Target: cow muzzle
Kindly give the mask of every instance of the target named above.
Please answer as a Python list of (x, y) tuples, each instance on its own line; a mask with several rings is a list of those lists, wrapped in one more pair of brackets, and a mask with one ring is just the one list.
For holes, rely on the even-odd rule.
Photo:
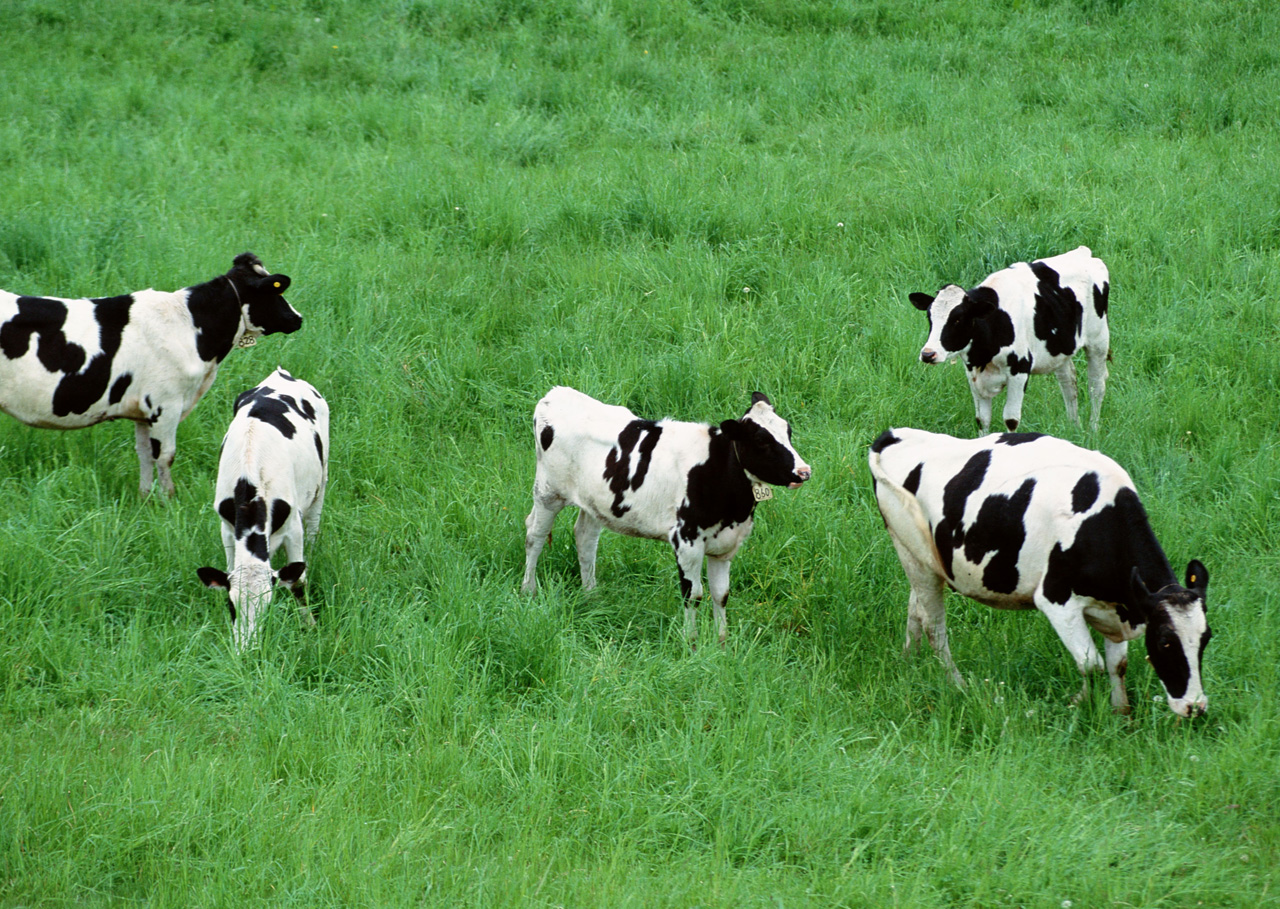
[(1189, 719), (1193, 719), (1205, 715), (1207, 711), (1207, 699), (1203, 697), (1194, 700), (1178, 699), (1170, 699), (1169, 704), (1170, 708), (1177, 716)]
[(811, 478), (812, 474), (811, 468), (806, 465), (796, 470), (794, 475), (799, 479), (788, 484), (788, 489), (794, 489), (798, 488), (805, 482)]
[(929, 364), (940, 362), (937, 352), (929, 348), (921, 349), (920, 358), (922, 362)]

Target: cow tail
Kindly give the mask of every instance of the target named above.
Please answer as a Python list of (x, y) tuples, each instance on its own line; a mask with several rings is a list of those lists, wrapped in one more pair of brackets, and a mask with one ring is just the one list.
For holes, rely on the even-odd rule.
[(901, 535), (895, 530), (900, 524), (891, 524), (877, 491), (877, 503), (890, 534), (900, 543), (922, 564), (932, 569), (943, 582), (950, 582), (942, 567), (942, 560), (930, 526), (916, 497), (886, 474), (880, 464), (880, 452), (871, 452), (869, 456), (869, 466), (877, 487), (882, 487), (888, 490), (917, 532)]

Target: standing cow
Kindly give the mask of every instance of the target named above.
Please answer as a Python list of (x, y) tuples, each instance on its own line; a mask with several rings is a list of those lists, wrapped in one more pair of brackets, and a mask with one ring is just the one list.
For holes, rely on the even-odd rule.
[(1124, 684), (1128, 641), (1144, 634), (1149, 659), (1163, 685), (1170, 708), (1182, 717), (1203, 714), (1207, 703), (1202, 685), (1201, 659), (1210, 634), (1206, 618), (1207, 571), (1198, 560), (1188, 563), (1184, 586), (1178, 584), (1127, 473), (1109, 458), (1046, 435), (1006, 433), (968, 440), (912, 429), (891, 429), (871, 444), (869, 462), (881, 514), (911, 585), (905, 653), (913, 650), (924, 633), (958, 685), (964, 684), (952, 660), (946, 634), (944, 594), (947, 587), (997, 609), (1037, 609), (1047, 617), (1076, 662), (1086, 683), (1076, 701), (1087, 694), (1087, 674), (1104, 666), (1088, 629), (1102, 633), (1113, 709), (1124, 714), (1130, 710)]
[[(235, 414), (222, 443), (215, 497), (227, 563), (227, 572), (211, 567), (198, 568), (199, 579), (208, 587), (227, 590), (236, 648), (241, 650), (253, 640), (260, 611), (268, 603), (276, 580), (288, 587), (298, 600), (299, 613), (305, 623), (315, 624), (304, 598), (305, 582), (304, 539), (317, 533), (327, 484), (329, 440), (329, 407), (315, 388), (279, 367), (258, 386), (241, 394), (235, 402)], [(288, 561), (278, 572), (271, 568), (271, 558), (283, 543)]]
[(1097, 430), (1108, 371), (1109, 333), (1107, 317), (1110, 274), (1102, 261), (1083, 245), (1070, 252), (1029, 263), (1017, 263), (989, 276), (978, 287), (967, 291), (955, 284), (947, 285), (934, 296), (916, 292), (908, 296), (915, 307), (927, 313), (931, 330), (919, 357), (924, 363), (939, 364), (963, 355), (978, 422), (983, 432), (989, 431), (993, 398), (1007, 385), (1008, 391), (1002, 417), (1010, 432), (1018, 427), (1028, 375), (1056, 373), (1069, 417), (1078, 424), (1077, 384), (1073, 357), (1080, 348), (1086, 349), (1092, 430)]
[(140, 492), (150, 493), (155, 469), (164, 494), (174, 493), (170, 470), (175, 454), (177, 428), (213, 383), (220, 364), (234, 346), (250, 346), (260, 334), (296, 332), (303, 320), (281, 295), (291, 282), (287, 275), (268, 273), (257, 256), (247, 252), (235, 257), (231, 270), (209, 282), (167, 293), (150, 289), (107, 298), (71, 299), (15, 295), (0, 289), (0, 409), (30, 426), (72, 430), (115, 419), (129, 419), (136, 423), (136, 448), (140, 463)]
[(755, 503), (773, 496), (768, 484), (798, 488), (812, 473), (790, 443), (791, 431), (764, 394), (756, 392), (744, 417), (714, 426), (701, 423), (641, 420), (625, 407), (604, 404), (574, 389), (556, 386), (537, 405), (534, 412), (536, 463), (532, 509), (526, 520), (526, 565), (522, 588), (529, 595), (536, 591), (535, 567), (557, 513), (568, 504), (579, 507), (575, 536), (584, 589), (594, 589), (597, 545), (603, 528), (628, 535), (668, 541), (676, 554), (690, 643), (696, 643), (696, 608), (702, 596), (702, 566), (704, 555), (720, 645), (724, 647), (727, 631), (725, 608), (729, 586), (730, 562), (752, 530)]

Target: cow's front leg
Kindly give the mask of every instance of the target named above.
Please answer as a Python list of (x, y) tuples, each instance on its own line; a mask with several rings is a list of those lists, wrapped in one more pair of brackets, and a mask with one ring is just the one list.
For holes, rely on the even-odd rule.
[(1101, 406), (1105, 392), (1108, 369), (1106, 361), (1108, 352), (1108, 344), (1105, 340), (1100, 346), (1087, 348), (1087, 378), (1091, 409), (1091, 417), (1090, 426), (1093, 431), (1097, 431), (1099, 424)]
[(722, 649), (726, 646), (727, 632), (727, 618), (726, 609), (730, 580), (730, 572), (731, 558), (707, 557), (707, 584), (713, 603), (713, 611), (720, 645)]
[(1018, 373), (1010, 375), (1007, 381), (1007, 392), (1003, 412), (1003, 419), (1006, 429), (1010, 432), (1016, 431), (1021, 419), (1021, 412), (1029, 373)]
[(1055, 372), (1062, 394), (1067, 415), (1072, 422), (1079, 424), (1077, 375), (1074, 360), (1067, 359)]
[(983, 433), (988, 432), (990, 427), (993, 395), (988, 395), (981, 380), (982, 371), (968, 370), (969, 385), (974, 402), (976, 422)]
[(1115, 642), (1105, 638), (1104, 645), (1106, 668), (1112, 685), (1111, 700), (1113, 712), (1119, 714), (1128, 715), (1131, 710), (1125, 686), (1125, 677), (1127, 669), (1127, 641)]
[(686, 634), (692, 649), (696, 650), (697, 632), (697, 608), (703, 594), (701, 575), (705, 548), (701, 543), (690, 543), (682, 539), (676, 530), (671, 540), (676, 556), (682, 597), (685, 604)]
[(583, 509), (579, 514), (574, 526), (575, 540), (584, 591), (590, 591), (596, 587), (595, 568), (599, 538), (603, 529), (603, 524)]
[[(150, 454), (155, 464), (161, 491), (167, 496), (172, 496), (175, 488), (171, 475), (171, 468), (176, 455), (176, 435), (180, 419), (181, 409), (176, 407), (168, 409), (156, 406), (153, 416), (153, 421), (147, 430)], [(141, 489), (143, 496), (150, 490), (149, 473), (147, 471), (145, 488)]]
[(1086, 601), (1073, 595), (1065, 604), (1058, 604), (1049, 600), (1040, 589), (1034, 595), (1035, 605), (1049, 620), (1075, 661), (1082, 678), (1082, 690), (1071, 700), (1074, 705), (1088, 697), (1088, 674), (1103, 669), (1104, 664), (1091, 635), (1084, 614)]

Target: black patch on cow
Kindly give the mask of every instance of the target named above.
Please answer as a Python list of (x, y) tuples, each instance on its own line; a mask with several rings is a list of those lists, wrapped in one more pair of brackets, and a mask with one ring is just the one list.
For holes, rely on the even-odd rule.
[(269, 558), (269, 553), (266, 535), (260, 531), (255, 531), (248, 534), (244, 541), (247, 551), (253, 556), (261, 561), (267, 562)]
[(271, 507), (271, 533), (274, 534), (278, 532), (287, 520), (292, 511), (291, 505), (283, 499), (278, 498), (273, 500)]
[(236, 511), (235, 502), (232, 497), (226, 497), (219, 502), (217, 506), (217, 511), (221, 518), (228, 524), (234, 527), (236, 518)]
[(686, 601), (690, 600), (693, 588), (691, 579), (687, 577), (682, 567), (677, 563), (677, 568), (679, 577), (679, 581), (682, 599)]
[(1015, 354), (1011, 352), (1007, 357), (1008, 370), (1011, 375), (1030, 374), (1032, 370), (1034, 360), (1033, 355), (1029, 353), (1026, 357), (1019, 357)]
[(753, 420), (745, 419), (737, 421), (723, 421), (720, 427), (722, 432), (726, 432), (733, 443), (734, 453), (743, 468), (756, 478), (771, 485), (788, 485), (799, 480), (796, 474), (796, 457), (791, 449), (778, 441), (771, 432)]
[(964, 534), (964, 554), (969, 563), (978, 564), (989, 551), (994, 553), (984, 570), (982, 582), (987, 589), (997, 593), (1010, 594), (1016, 590), (1019, 579), (1017, 561), (1026, 537), (1025, 514), (1036, 484), (1035, 479), (1027, 478), (1012, 496), (992, 495), (984, 500), (974, 521)]
[(1109, 282), (1103, 282), (1100, 289), (1096, 284), (1093, 288), (1093, 300), (1095, 311), (1099, 318), (1105, 317), (1107, 313), (1109, 302)]
[(886, 430), (871, 444), (870, 451), (877, 453), (882, 452), (888, 447), (901, 441), (898, 437), (893, 434), (892, 430)]
[(63, 331), (68, 313), (66, 304), (57, 300), (25, 296), (18, 296), (16, 314), (0, 326), (0, 353), (12, 360), (25, 356), (29, 350), (32, 334), (38, 335), (37, 357), (42, 366), (50, 372), (77, 372), (84, 363), (85, 352), (79, 345), (69, 344)]
[(221, 362), (230, 351), (241, 324), (241, 311), (235, 293), (223, 276), (210, 281), (188, 288), (187, 304), (196, 332), (195, 342), (199, 357), (206, 362)]
[(265, 501), (258, 493), (257, 487), (244, 476), (237, 481), (234, 491), (235, 511), (235, 535), (237, 539), (244, 539), (253, 532), (261, 532), (265, 530), (267, 519), (267, 506)]
[[(633, 420), (620, 432), (617, 443), (608, 453), (602, 477), (606, 480), (615, 497), (610, 509), (616, 517), (622, 517), (632, 506), (621, 504), (627, 492), (639, 489), (643, 483), (650, 465), (653, 450), (662, 434), (662, 427), (654, 421)], [(637, 453), (636, 462), (632, 465), (632, 453)], [(626, 472), (632, 467), (630, 475)]]
[(153, 460), (159, 460), (161, 449), (161, 443), (159, 439), (152, 437), (150, 440), (150, 444), (151, 456)]
[(1000, 351), (1013, 343), (1015, 335), (1012, 320), (1008, 312), (999, 308), (999, 296), (992, 288), (980, 286), (967, 292), (965, 301), (953, 309), (940, 336), (944, 348), (949, 351), (960, 351), (968, 345), (965, 364), (972, 369), (981, 369), (991, 362)]
[(1072, 505), (1074, 513), (1082, 513), (1088, 511), (1097, 500), (1100, 490), (1099, 478), (1096, 472), (1091, 471), (1083, 475), (1076, 484), (1072, 492)]
[(1065, 604), (1073, 593), (1116, 605), (1120, 619), (1134, 627), (1146, 622), (1145, 604), (1132, 602), (1130, 579), (1133, 568), (1137, 568), (1142, 579), (1152, 590), (1175, 583), (1175, 578), (1167, 559), (1150, 526), (1145, 510), (1134, 489), (1124, 487), (1117, 492), (1115, 500), (1081, 522), (1070, 548), (1064, 550), (1061, 543), (1055, 544), (1049, 556), (1042, 588), (1046, 597), (1054, 603)]
[(309, 399), (303, 398), (299, 405), (301, 413), (308, 422), (314, 423), (316, 418), (316, 412), (313, 405)]
[(913, 495), (917, 493), (920, 481), (922, 476), (923, 462), (921, 462), (907, 475), (902, 484), (902, 486), (905, 490)]
[(165, 408), (161, 407), (155, 407), (146, 421), (151, 425), (154, 425), (160, 418), (163, 414)]
[(319, 433), (317, 432), (313, 432), (313, 439), (322, 467), (325, 463), (325, 455), (323, 442)]
[[(249, 406), (248, 417), (265, 423), (275, 428), (286, 438), (292, 439), (298, 428), (290, 417), (291, 412), (314, 423), (315, 411), (305, 399), (302, 404), (307, 405), (305, 410), (292, 395), (276, 394), (270, 386), (264, 384), (244, 392), (236, 398), (235, 407), (237, 414), (244, 406)], [(310, 410), (311, 416), (307, 416), (306, 410)]]
[(751, 491), (751, 484), (734, 450), (734, 442), (721, 430), (714, 427), (710, 431), (709, 448), (706, 460), (690, 469), (687, 478), (686, 498), (677, 511), (676, 519), (678, 537), (687, 543), (693, 543), (704, 530), (719, 526), (735, 526), (752, 518), (756, 502)]
[(943, 495), (943, 515), (934, 529), (936, 544), (943, 562), (944, 569), (948, 577), (953, 578), (953, 552), (961, 547), (964, 541), (963, 516), (968, 498), (978, 489), (986, 475), (991, 459), (991, 450), (985, 449), (973, 455), (959, 472), (945, 485)]
[(542, 428), (539, 439), (543, 451), (548, 450), (553, 442), (555, 433), (553, 428), (549, 423)]
[(132, 374), (127, 372), (119, 375), (116, 380), (111, 386), (108, 397), (108, 404), (113, 405), (118, 404), (122, 399), (132, 380)]
[(1034, 334), (1043, 342), (1048, 353), (1055, 356), (1070, 356), (1076, 351), (1083, 320), (1083, 307), (1071, 288), (1061, 286), (1058, 271), (1039, 261), (1029, 264), (1037, 279), (1033, 324)]
[(1040, 438), (1044, 437), (1044, 433), (1019, 433), (1007, 432), (1002, 434), (995, 440), (995, 444), (1002, 444), (1010, 446), (1014, 446), (1033, 442)]

